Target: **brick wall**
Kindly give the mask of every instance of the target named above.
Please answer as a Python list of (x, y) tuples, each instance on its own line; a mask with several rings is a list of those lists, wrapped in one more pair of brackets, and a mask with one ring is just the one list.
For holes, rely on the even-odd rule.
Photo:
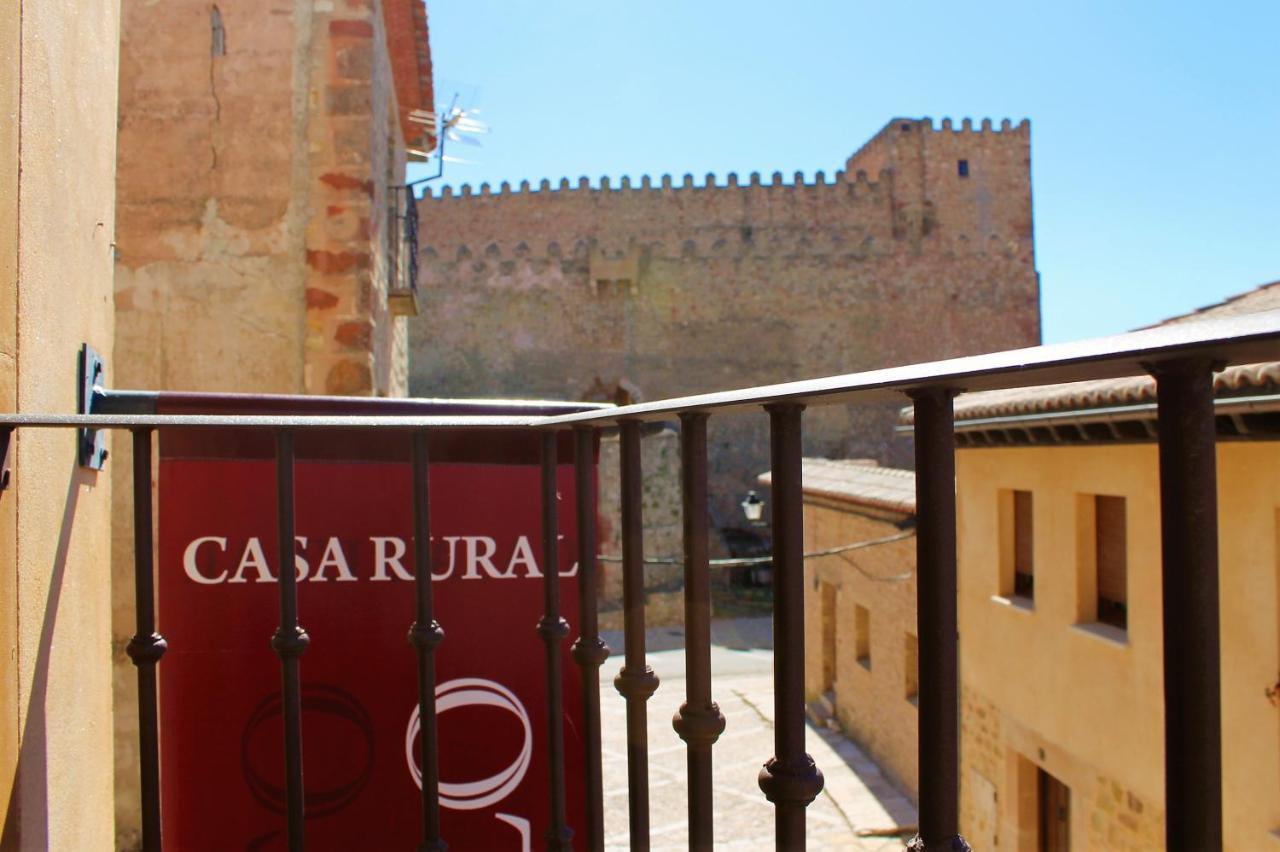
[(400, 199), (391, 187), (404, 183), (405, 149), (383, 17), (376, 4), (347, 4), (334, 10), (314, 29), (312, 103), (320, 106), (310, 126), (313, 214), (307, 229), (306, 351), (305, 386), (307, 393), (398, 396), (406, 394), (406, 364), (397, 364), (397, 356), (407, 361), (405, 320), (390, 315), (387, 305), (391, 255)]
[[(424, 311), (412, 325), (411, 392), (420, 395), (541, 396), (576, 399), (598, 383), (630, 382), (648, 399), (864, 369), (1038, 343), (1038, 288), (1031, 237), (1028, 126), (976, 131), (936, 129), (927, 121), (894, 121), (834, 176), (785, 183), (780, 175), (739, 179), (631, 181), (529, 186), (449, 190), (420, 203)], [(909, 448), (892, 440), (895, 405), (865, 409), (827, 408), (806, 414), (806, 455), (874, 458), (909, 465)], [(712, 508), (721, 524), (769, 461), (764, 416), (714, 417), (710, 423)], [(955, 158), (969, 159), (969, 178), (957, 176)]]

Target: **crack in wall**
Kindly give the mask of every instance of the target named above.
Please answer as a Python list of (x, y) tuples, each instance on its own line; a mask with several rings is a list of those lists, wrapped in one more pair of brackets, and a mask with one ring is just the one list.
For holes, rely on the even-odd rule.
[[(221, 104), (216, 85), (216, 59), (220, 56), (226, 56), (226, 34), (219, 7), (215, 4), (210, 6), (211, 44), (209, 67), (209, 88), (211, 97), (214, 103), (214, 125), (220, 124), (221, 110)], [(218, 157), (215, 127), (211, 132), (210, 140), (211, 162), (210, 171), (215, 171), (218, 167)]]

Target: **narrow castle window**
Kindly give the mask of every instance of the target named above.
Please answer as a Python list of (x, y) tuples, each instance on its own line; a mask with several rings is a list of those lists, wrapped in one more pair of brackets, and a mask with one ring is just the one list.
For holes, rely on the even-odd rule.
[(910, 132), (912, 126), (908, 123), (902, 123), (900, 126), (901, 132)]
[(969, 176), (969, 162), (965, 159), (961, 159), (957, 161), (957, 172), (959, 177), (966, 178)]

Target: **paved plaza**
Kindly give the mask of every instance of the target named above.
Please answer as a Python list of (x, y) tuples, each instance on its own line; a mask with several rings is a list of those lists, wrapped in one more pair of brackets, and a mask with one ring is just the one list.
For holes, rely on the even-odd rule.
[[(713, 624), (713, 695), (726, 719), (726, 729), (714, 748), (715, 848), (735, 850), (762, 850), (774, 847), (773, 809), (756, 785), (757, 772), (773, 750), (772, 642), (769, 618), (723, 620)], [(810, 850), (901, 850), (904, 841), (896, 836), (858, 837), (858, 830), (885, 830), (916, 824), (916, 808), (855, 745), (838, 734), (809, 725), (806, 746), (826, 778), (825, 789), (807, 810)], [(651, 837), (653, 850), (687, 850), (686, 749), (670, 724), (684, 697), (683, 629), (676, 627), (648, 630), (649, 662), (662, 682), (648, 706)], [(616, 631), (602, 634), (615, 653), (602, 669), (602, 730), (606, 848), (619, 850), (628, 848), (625, 705), (611, 683), (621, 666), (622, 635)]]

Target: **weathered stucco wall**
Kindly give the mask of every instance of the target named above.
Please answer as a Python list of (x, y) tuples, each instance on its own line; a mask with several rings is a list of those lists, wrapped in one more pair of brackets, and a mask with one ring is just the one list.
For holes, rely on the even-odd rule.
[[(872, 164), (870, 154), (856, 154), (836, 179), (789, 185), (730, 176), (725, 186), (693, 186), (693, 181), (590, 186), (499, 189), (426, 198), (420, 203), (424, 310), (412, 323), (411, 391), (415, 394), (580, 398), (592, 387), (627, 382), (648, 399), (844, 372), (1038, 343), (1038, 287), (1032, 254), (1028, 125), (991, 130), (934, 129), (928, 121), (901, 121), (890, 124), (870, 146), (893, 157)], [(827, 408), (806, 413), (806, 455), (872, 458), (910, 464), (908, 445), (891, 441), (896, 406), (868, 409)], [(762, 415), (713, 418), (710, 427), (713, 509), (727, 519), (768, 460), (766, 418)], [(958, 159), (968, 160), (968, 177), (957, 174)]]
[[(0, 7), (0, 411), (73, 412), (76, 408), (76, 361), (80, 343), (88, 341), (110, 360), (112, 344), (112, 269), (118, 9), (115, 0), (91, 0), (77, 4), (7, 3)], [(5, 798), (5, 821), (0, 847), (7, 849), (111, 849), (112, 732), (109, 582), (110, 478), (77, 467), (75, 434), (68, 430), (24, 430), (15, 440), (11, 486), (0, 493), (0, 707), (0, 792)]]
[(159, 5), (141, 0), (124, 0), (122, 8), (116, 304), (119, 318), (117, 387), (295, 393), (302, 390), (304, 250), (309, 178), (306, 87), (310, 72), (310, 3), (270, 4), (239, 0), (217, 4), (183, 0)]
[[(962, 724), (962, 825), (978, 844), (994, 830), (1002, 848), (1034, 848), (1034, 769), (1041, 767), (1070, 787), (1072, 848), (1119, 850), (1160, 848), (1163, 844), (1163, 682), (1158, 469), (1155, 445), (962, 450), (958, 455), (961, 667), (965, 690)], [(1280, 470), (1280, 442), (1219, 443), (1218, 462), (1225, 846), (1236, 851), (1268, 848), (1280, 823), (1280, 732), (1276, 708), (1266, 695), (1280, 669), (1279, 590), (1280, 480), (1257, 472)], [(1088, 624), (1089, 561), (1083, 557), (1093, 540), (1080, 534), (1079, 496), (1099, 493), (1127, 498), (1127, 630)], [(999, 490), (1029, 490), (1033, 494), (1034, 602), (1029, 606), (1000, 597)]]
[[(214, 5), (198, 0), (123, 0), (120, 85), (116, 369), (109, 379), (112, 387), (154, 390), (403, 395), (407, 387), (406, 323), (387, 310), (389, 236), (394, 224), (394, 186), (404, 181), (404, 131), (381, 2), (316, 3), (309, 0), (222, 0)], [(134, 673), (123, 650), (134, 629), (130, 450), (122, 444), (110, 464), (116, 487), (112, 556), (116, 694), (116, 815), (119, 846), (129, 848), (138, 840), (137, 724)], [(399, 34), (404, 55), (395, 57), (411, 91), (422, 82), (416, 30)], [(409, 4), (397, 1), (397, 14), (409, 11)]]

